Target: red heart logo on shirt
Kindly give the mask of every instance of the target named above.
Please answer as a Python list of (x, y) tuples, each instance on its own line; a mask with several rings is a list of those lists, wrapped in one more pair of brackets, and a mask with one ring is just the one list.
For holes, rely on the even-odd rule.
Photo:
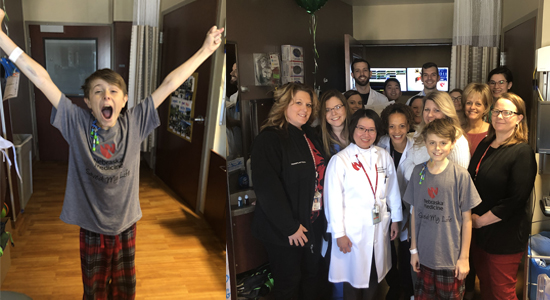
[(428, 191), (429, 195), (432, 199), (435, 198), (435, 197), (438, 193), (438, 188), (435, 188), (432, 187), (428, 188)]

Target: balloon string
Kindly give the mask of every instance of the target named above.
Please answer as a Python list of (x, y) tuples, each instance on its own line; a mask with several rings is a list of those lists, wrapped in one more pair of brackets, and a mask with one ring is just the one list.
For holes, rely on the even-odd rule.
[(314, 59), (315, 71), (313, 72), (314, 76), (314, 89), (316, 89), (316, 76), (318, 68), (317, 57), (318, 59), (319, 55), (316, 46), (316, 33), (317, 25), (315, 15), (313, 12), (311, 15), (310, 26), (311, 26), (310, 30), (310, 34), (312, 34), (313, 42), (313, 49)]

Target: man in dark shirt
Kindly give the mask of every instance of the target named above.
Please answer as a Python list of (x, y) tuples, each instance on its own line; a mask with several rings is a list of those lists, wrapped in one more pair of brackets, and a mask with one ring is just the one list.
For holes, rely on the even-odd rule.
[(363, 108), (367, 105), (382, 104), (388, 103), (387, 97), (380, 93), (370, 88), (370, 78), (372, 75), (370, 68), (370, 64), (364, 59), (360, 58), (353, 61), (351, 68), (352, 68), (351, 73), (355, 81), (355, 88), (360, 94), (362, 100)]

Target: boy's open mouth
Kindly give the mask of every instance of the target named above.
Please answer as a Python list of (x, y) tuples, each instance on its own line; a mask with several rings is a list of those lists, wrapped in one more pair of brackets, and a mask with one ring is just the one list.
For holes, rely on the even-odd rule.
[(101, 109), (101, 112), (104, 118), (106, 119), (110, 119), (112, 115), (113, 111), (112, 107), (111, 107), (107, 105)]

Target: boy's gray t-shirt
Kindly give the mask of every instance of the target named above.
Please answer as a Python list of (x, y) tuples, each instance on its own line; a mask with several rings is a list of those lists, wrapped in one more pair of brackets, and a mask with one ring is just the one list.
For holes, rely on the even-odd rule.
[(415, 207), (415, 226), (417, 246), (420, 264), (433, 269), (455, 269), (456, 263), (459, 257), (462, 244), (462, 213), (471, 209), (481, 203), (481, 199), (467, 170), (450, 161), (444, 171), (436, 175), (431, 174), (426, 166), (424, 171), (425, 177), (419, 185), (423, 164), (415, 166), (404, 196), (403, 200)]
[(92, 124), (95, 119), (91, 113), (72, 103), (67, 97), (63, 94), (57, 108), (52, 108), (51, 124), (59, 130), (69, 145), (69, 159), (67, 183), (63, 207), (60, 219), (69, 224), (77, 225), (89, 231), (107, 235), (117, 235), (127, 229), (142, 217), (139, 201), (140, 144), (154, 129), (161, 124), (151, 96), (144, 101), (119, 116), (115, 126), (107, 130), (99, 129), (97, 132), (99, 143), (96, 147), (96, 151), (92, 151)]

